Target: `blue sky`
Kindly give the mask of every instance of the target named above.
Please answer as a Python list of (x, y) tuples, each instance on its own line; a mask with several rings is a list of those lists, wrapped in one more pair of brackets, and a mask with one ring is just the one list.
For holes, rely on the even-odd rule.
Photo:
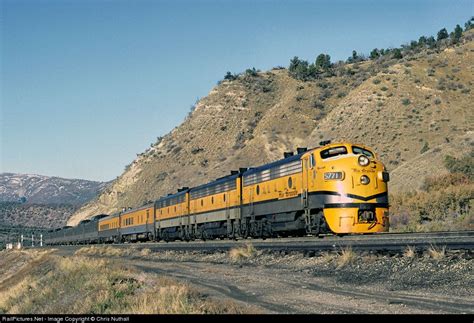
[(35, 173), (45, 175), (107, 181), (119, 176), (125, 167), (153, 142), (182, 122), (197, 98), (205, 96), (228, 71), (240, 72), (250, 67), (267, 70), (275, 66), (287, 66), (293, 56), (313, 61), (320, 52), (330, 54), (332, 61), (349, 58), (353, 49), (366, 54), (373, 48), (395, 47), (424, 35), (434, 35), (445, 26), (450, 32), (458, 22), (462, 26), (474, 13), (473, 1), (387, 1), (262, 1), (146, 1), (0, 0), (1, 4), (1, 55), (0, 172)]

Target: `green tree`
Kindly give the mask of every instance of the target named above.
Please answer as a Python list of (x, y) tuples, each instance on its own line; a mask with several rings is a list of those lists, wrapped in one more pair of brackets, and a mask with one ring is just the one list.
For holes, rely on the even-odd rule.
[(224, 79), (225, 80), (235, 80), (237, 77), (238, 76), (233, 74), (229, 71), (228, 71), (225, 76)]
[(296, 56), (290, 61), (289, 72), (290, 76), (300, 80), (308, 80), (310, 77), (309, 64), (307, 61), (301, 60), (297, 57)]
[(419, 46), (424, 46), (427, 42), (427, 38), (425, 36), (421, 36), (418, 41)]
[(413, 50), (416, 49), (419, 45), (419, 43), (418, 42), (413, 40), (413, 41), (410, 42), (410, 44), (409, 48)]
[(356, 51), (354, 49), (352, 52), (352, 57), (353, 61), (356, 61), (358, 59), (358, 55)]
[(447, 28), (444, 28), (440, 30), (437, 34), (437, 41), (439, 41), (445, 39), (449, 37), (449, 35), (446, 29)]
[(245, 75), (249, 76), (253, 76), (254, 77), (258, 75), (259, 70), (255, 69), (255, 67), (251, 68), (253, 69), (248, 69), (245, 71)]
[(319, 72), (319, 70), (316, 66), (315, 64), (311, 64), (308, 66), (307, 73), (307, 78), (316, 78)]
[(463, 31), (459, 24), (457, 24), (452, 35), (452, 39), (455, 43), (459, 42), (460, 39), (462, 35)]
[(330, 59), (330, 55), (326, 54), (319, 54), (316, 59), (315, 64), (314, 64), (316, 68), (321, 70), (326, 71), (332, 66)]
[(404, 58), (403, 57), (403, 56), (400, 49), (399, 48), (395, 48), (394, 50), (393, 48), (393, 58), (398, 59)]
[(288, 69), (290, 73), (294, 73), (299, 65), (301, 64), (301, 60), (296, 56), (294, 58), (290, 60), (290, 64)]
[(464, 27), (465, 25), (465, 31), (472, 29), (474, 26), (474, 17), (472, 17), (465, 23)]
[(426, 43), (427, 44), (429, 48), (431, 48), (435, 47), (436, 43), (436, 41), (434, 37), (432, 36), (431, 36), (427, 38)]
[(370, 53), (370, 59), (374, 60), (378, 58), (381, 55), (378, 49), (376, 48), (374, 48)]

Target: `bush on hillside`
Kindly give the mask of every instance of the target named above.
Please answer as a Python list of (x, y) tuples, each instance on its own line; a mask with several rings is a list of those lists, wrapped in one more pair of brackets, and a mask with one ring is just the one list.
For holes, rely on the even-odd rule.
[(446, 156), (444, 162), (445, 167), (447, 168), (450, 173), (459, 173), (464, 175), (468, 177), (470, 181), (474, 180), (474, 149), (469, 154), (458, 159), (454, 157), (450, 156)]

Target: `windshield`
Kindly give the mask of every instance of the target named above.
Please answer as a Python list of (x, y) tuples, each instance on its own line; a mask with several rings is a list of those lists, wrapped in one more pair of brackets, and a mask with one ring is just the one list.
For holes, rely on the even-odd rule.
[(337, 156), (340, 155), (347, 154), (347, 150), (346, 147), (342, 146), (337, 146), (339, 147), (335, 147), (323, 150), (320, 154), (322, 159), (324, 159)]
[(373, 153), (363, 148), (355, 146), (352, 146), (353, 153), (356, 154), (362, 154), (370, 158), (374, 158)]

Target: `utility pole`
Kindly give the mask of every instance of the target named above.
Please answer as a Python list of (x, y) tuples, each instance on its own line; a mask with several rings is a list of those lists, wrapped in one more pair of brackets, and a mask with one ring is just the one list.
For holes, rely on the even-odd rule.
[(32, 234), (32, 247), (34, 247), (34, 234)]
[(23, 247), (24, 243), (24, 236), (25, 235), (21, 234), (21, 247)]

